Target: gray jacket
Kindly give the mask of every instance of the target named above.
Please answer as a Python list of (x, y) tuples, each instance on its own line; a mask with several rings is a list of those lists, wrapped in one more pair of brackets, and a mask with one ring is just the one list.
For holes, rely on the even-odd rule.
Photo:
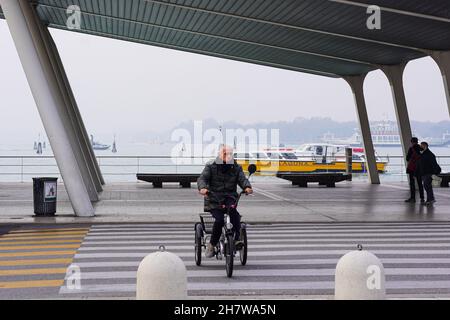
[(238, 195), (237, 190), (237, 184), (244, 190), (252, 187), (249, 181), (246, 177), (241, 166), (236, 161), (225, 169), (223, 165), (216, 163), (221, 161), (216, 160), (207, 163), (197, 182), (198, 189), (207, 189), (212, 192), (212, 193), (205, 197), (205, 211), (218, 208), (223, 200), (227, 197), (232, 197), (237, 198)]

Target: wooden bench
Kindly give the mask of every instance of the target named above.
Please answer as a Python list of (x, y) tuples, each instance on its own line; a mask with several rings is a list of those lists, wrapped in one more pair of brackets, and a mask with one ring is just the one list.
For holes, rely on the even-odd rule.
[(138, 180), (145, 181), (153, 184), (153, 188), (162, 188), (163, 183), (179, 183), (181, 187), (186, 188), (190, 188), (192, 182), (196, 182), (200, 175), (201, 174), (138, 174), (136, 175)]
[(324, 185), (328, 187), (335, 187), (335, 184), (342, 181), (351, 181), (351, 174), (337, 173), (297, 173), (278, 173), (276, 177), (290, 181), (291, 181), (293, 185), (306, 188), (308, 183), (313, 182), (319, 183), (319, 185)]
[(441, 179), (442, 179), (441, 184), (440, 186), (444, 188), (444, 187), (447, 188), (449, 187), (450, 179), (450, 173), (442, 173), (438, 175)]

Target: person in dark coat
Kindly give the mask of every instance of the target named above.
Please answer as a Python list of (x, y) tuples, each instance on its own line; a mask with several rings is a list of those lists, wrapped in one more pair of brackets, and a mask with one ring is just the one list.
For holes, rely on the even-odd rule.
[(433, 153), (429, 150), (427, 142), (422, 142), (421, 146), (423, 150), (420, 157), (418, 169), (419, 173), (422, 177), (424, 188), (427, 194), (427, 201), (423, 204), (428, 205), (434, 204), (435, 200), (434, 194), (432, 186), (432, 176), (440, 173), (441, 169), (437, 162), (436, 157)]
[(406, 172), (409, 177), (410, 195), (409, 199), (405, 200), (405, 202), (409, 202), (414, 203), (416, 200), (416, 189), (415, 185), (417, 180), (421, 204), (425, 202), (424, 197), (424, 190), (422, 181), (421, 176), (418, 171), (418, 164), (421, 154), (422, 149), (418, 142), (418, 140), (415, 136), (411, 140), (411, 145), (408, 151), (406, 158), (407, 163), (407, 168)]
[[(207, 163), (197, 182), (198, 189), (201, 194), (206, 197), (205, 199), (209, 204), (209, 210), (215, 219), (211, 237), (206, 249), (206, 256), (210, 258), (214, 256), (214, 249), (220, 239), (221, 231), (224, 225), (224, 209), (220, 206), (223, 204), (229, 205), (231, 203), (235, 202), (238, 196), (237, 189), (237, 184), (244, 190), (247, 195), (253, 192), (252, 187), (245, 175), (242, 168), (233, 158), (233, 148), (224, 145), (220, 148), (218, 157), (213, 161)], [(236, 209), (230, 210), (230, 218), (233, 225), (233, 230), (235, 233), (235, 239), (237, 243), (239, 242), (240, 228), (240, 215)]]

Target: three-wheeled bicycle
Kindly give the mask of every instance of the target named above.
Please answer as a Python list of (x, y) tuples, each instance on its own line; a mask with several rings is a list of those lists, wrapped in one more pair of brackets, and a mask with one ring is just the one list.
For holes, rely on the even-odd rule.
[[(240, 236), (240, 246), (236, 247), (234, 241), (235, 237), (230, 217), (230, 211), (236, 209), (241, 197), (246, 192), (242, 191), (239, 194), (236, 200), (232, 202), (226, 201), (221, 205), (224, 210), (224, 224), (220, 238), (215, 250), (215, 256), (217, 260), (221, 260), (225, 257), (226, 273), (228, 277), (232, 277), (234, 264), (234, 258), (238, 251), (241, 265), (245, 265), (247, 261), (248, 245), (246, 223), (241, 221)], [(215, 219), (210, 213), (202, 213), (200, 216), (200, 222), (196, 223), (194, 228), (195, 232), (195, 261), (197, 266), (201, 266), (203, 248), (208, 244), (212, 233), (213, 226)], [(249, 178), (257, 169), (253, 163), (248, 166)]]

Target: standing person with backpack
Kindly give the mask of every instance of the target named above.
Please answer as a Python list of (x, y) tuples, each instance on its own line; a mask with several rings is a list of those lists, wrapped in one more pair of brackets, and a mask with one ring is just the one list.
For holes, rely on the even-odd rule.
[(406, 172), (409, 176), (410, 194), (410, 198), (404, 201), (406, 202), (415, 203), (416, 201), (416, 192), (415, 183), (417, 180), (418, 188), (419, 188), (420, 202), (423, 203), (425, 202), (424, 197), (424, 189), (421, 176), (418, 169), (418, 163), (420, 159), (422, 149), (418, 142), (418, 138), (414, 137), (411, 140), (411, 145), (409, 149), (407, 154), (406, 159), (408, 163)]
[(427, 200), (423, 205), (430, 205), (434, 203), (435, 199), (432, 186), (432, 180), (433, 180), (432, 176), (441, 173), (441, 169), (437, 162), (435, 155), (429, 150), (427, 142), (421, 142), (421, 146), (423, 150), (420, 157), (419, 164), (419, 172), (422, 177), (425, 190), (427, 194)]

